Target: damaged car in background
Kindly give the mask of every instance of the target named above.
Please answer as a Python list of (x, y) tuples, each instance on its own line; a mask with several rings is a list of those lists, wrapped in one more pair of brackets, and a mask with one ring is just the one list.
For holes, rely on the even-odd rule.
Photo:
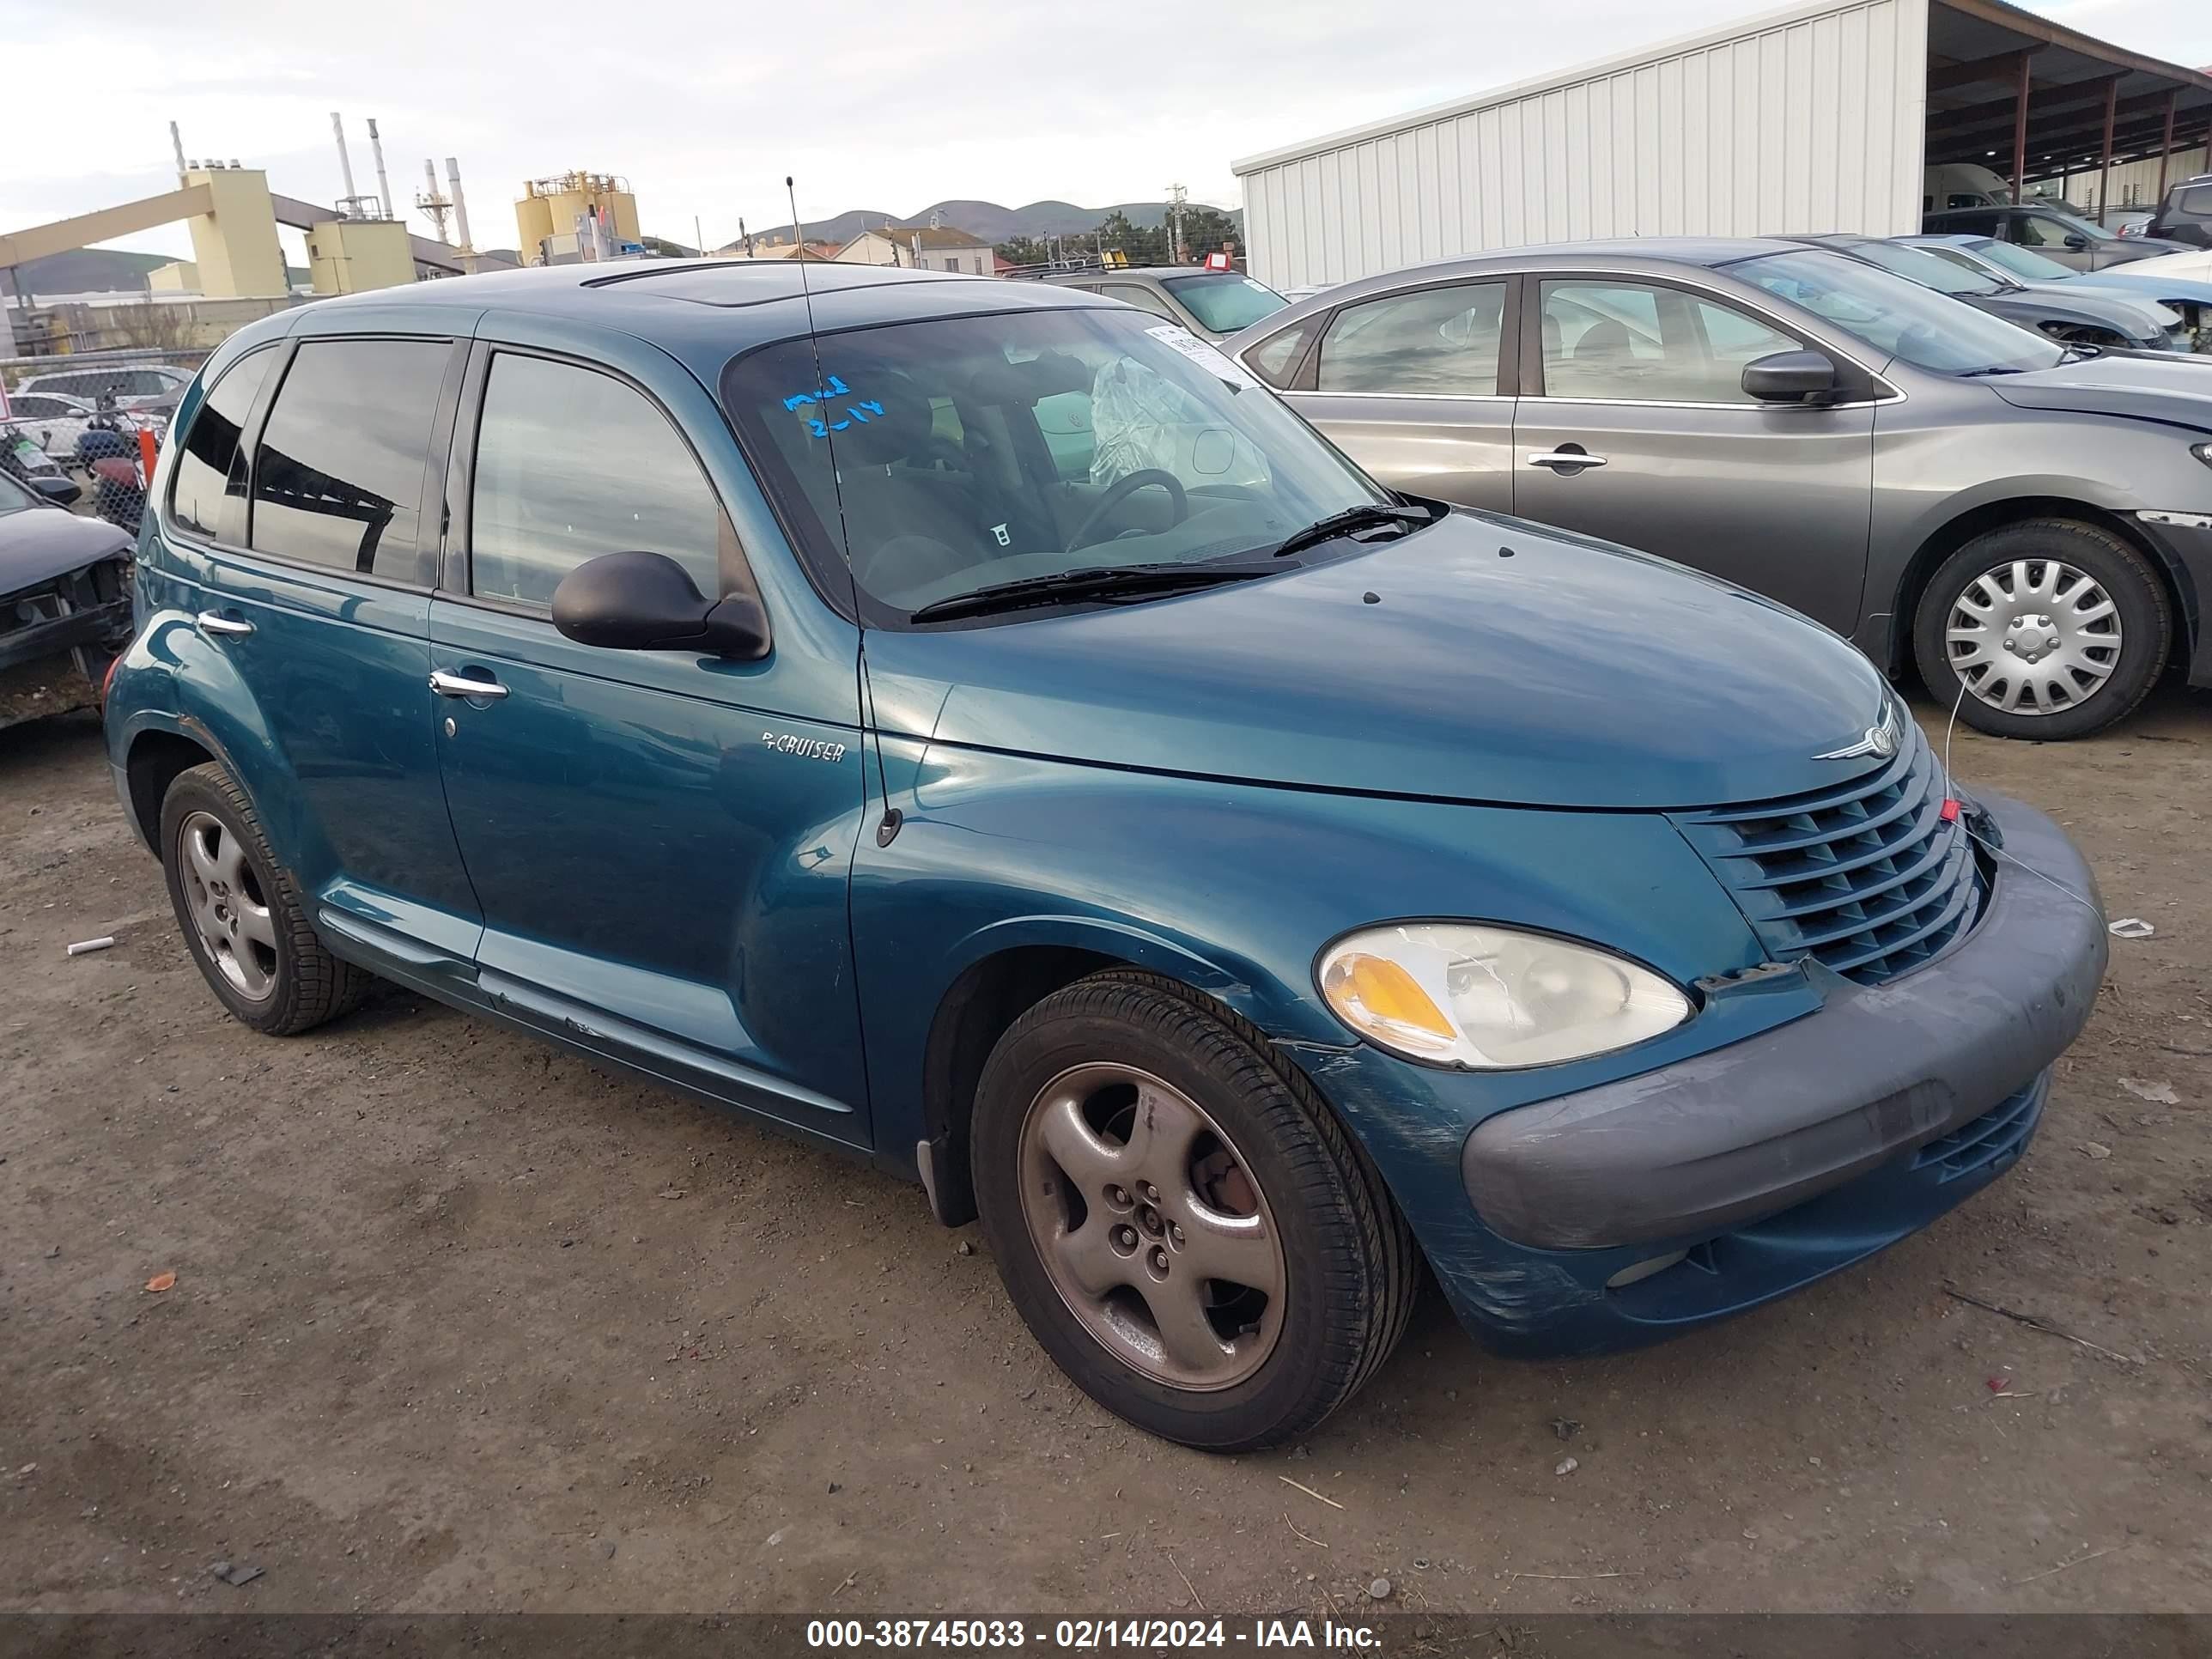
[(76, 515), (50, 502), (11, 475), (0, 471), (0, 726), (78, 708), (98, 707), (103, 677), (131, 634), (132, 538), (112, 523)]

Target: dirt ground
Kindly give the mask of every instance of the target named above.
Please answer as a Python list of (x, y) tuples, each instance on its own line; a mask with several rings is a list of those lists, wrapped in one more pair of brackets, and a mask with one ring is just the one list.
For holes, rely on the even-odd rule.
[[(1473, 1347), (1431, 1290), (1377, 1380), (1304, 1448), (1221, 1461), (1152, 1441), (1095, 1408), (1054, 1371), (1012, 1314), (975, 1233), (938, 1230), (916, 1190), (394, 991), (308, 1038), (274, 1042), (227, 1021), (185, 957), (154, 864), (129, 836), (108, 788), (95, 725), (77, 715), (0, 734), (0, 1607), (40, 1610), (727, 1610), (853, 1613), (1352, 1610), (1380, 1575), (1398, 1604), (1437, 1611), (2212, 1609), (2212, 696), (2172, 692), (2100, 741), (2051, 747), (1958, 738), (1960, 775), (2028, 799), (2066, 820), (2096, 866), (2112, 914), (2149, 919), (2154, 939), (2114, 942), (2112, 974), (2088, 1033), (2064, 1060), (2043, 1133), (2018, 1170), (1931, 1229), (1861, 1268), (1747, 1318), (1633, 1356), (1552, 1365), (1501, 1361)], [(2068, 1333), (2033, 1328), (1947, 1296), (1945, 1283)], [(264, 1570), (242, 1587), (209, 1576), (216, 1561)], [(70, 959), (68, 942), (112, 933), (115, 949)]]

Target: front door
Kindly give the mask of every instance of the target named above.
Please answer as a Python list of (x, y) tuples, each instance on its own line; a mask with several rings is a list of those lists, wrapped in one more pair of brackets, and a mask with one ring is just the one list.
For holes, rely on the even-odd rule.
[(1478, 508), (1511, 511), (1512, 396), (1500, 394), (1500, 354), (1507, 284), (1495, 280), (1429, 286), (1348, 305), (1330, 316), (1310, 375), (1314, 390), (1286, 392), (1287, 400), (1365, 471), (1389, 488)]
[(1526, 285), (1526, 303), (1537, 306), (1541, 342), (1524, 329), (1524, 353), (1540, 359), (1518, 404), (1514, 425), (1513, 510), (1516, 514), (1669, 557), (1778, 599), (1848, 635), (1856, 626), (1868, 558), (1872, 495), (1873, 410), (1869, 404), (1826, 408), (1756, 404), (1744, 396), (1740, 378), (1746, 362), (1808, 344), (1758, 316), (1707, 295), (1663, 284), (1595, 277), (1548, 279)]
[(854, 674), (794, 676), (777, 658), (736, 664), (681, 651), (617, 651), (580, 645), (555, 631), (549, 607), (560, 578), (586, 560), (613, 551), (660, 551), (684, 565), (704, 596), (734, 592), (752, 580), (729, 519), (684, 435), (641, 385), (594, 366), (518, 349), (480, 348), (457, 434), (459, 551), (429, 619), (443, 775), (455, 833), (485, 915), (478, 984), (496, 1006), (570, 1041), (830, 1139), (865, 1146), (869, 1135), (847, 909), (848, 878), (864, 796)]

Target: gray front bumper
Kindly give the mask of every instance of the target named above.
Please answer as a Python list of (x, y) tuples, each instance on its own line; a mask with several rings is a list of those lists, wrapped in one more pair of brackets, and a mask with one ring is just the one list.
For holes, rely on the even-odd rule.
[(2093, 876), (2063, 831), (2039, 811), (2001, 797), (1981, 797), (2003, 843), (1984, 918), (1949, 954), (1881, 986), (1861, 987), (1812, 968), (1831, 988), (1820, 1011), (1769, 1032), (1649, 1073), (1496, 1115), (1474, 1130), (1462, 1153), (1465, 1185), (1482, 1221), (1504, 1237), (1540, 1249), (1595, 1248), (1693, 1237), (1791, 1206), (1972, 1121), (2026, 1086), (2070, 1044), (2087, 1021), (2106, 963), (2108, 937)]

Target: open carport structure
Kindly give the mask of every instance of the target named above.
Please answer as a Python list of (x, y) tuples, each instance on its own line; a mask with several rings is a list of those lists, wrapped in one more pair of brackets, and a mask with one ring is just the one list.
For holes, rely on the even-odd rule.
[(2177, 179), (2200, 164), (2212, 130), (2212, 76), (2094, 39), (2001, 0), (1820, 0), (1711, 32), (1238, 161), (1253, 270), (1279, 285), (1334, 283), (1431, 258), (1582, 237), (1856, 230), (1886, 236), (1917, 229), (1928, 164), (1971, 161), (2023, 187), (2094, 172), (2109, 183), (2131, 165), (2144, 173), (2136, 194), (2153, 196), (2163, 157)]

